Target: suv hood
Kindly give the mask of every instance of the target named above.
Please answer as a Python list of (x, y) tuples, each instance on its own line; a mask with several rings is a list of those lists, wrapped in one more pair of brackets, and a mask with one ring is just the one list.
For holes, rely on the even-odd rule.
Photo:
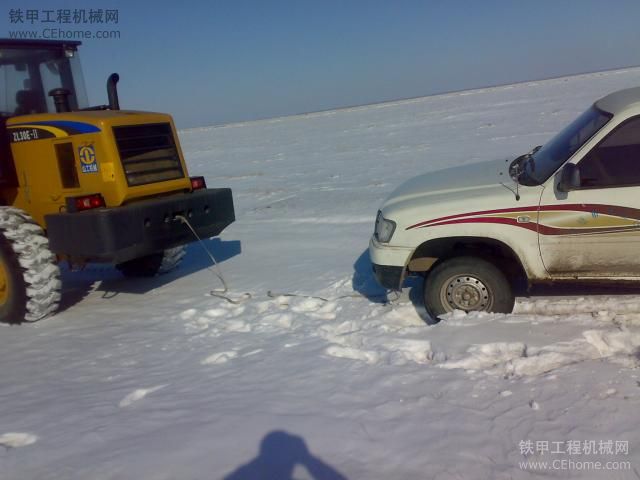
[(385, 209), (397, 204), (408, 202), (412, 200), (429, 196), (442, 195), (454, 193), (459, 197), (462, 192), (470, 192), (464, 197), (470, 197), (486, 194), (475, 190), (498, 188), (509, 193), (500, 183), (504, 183), (510, 187), (514, 185), (514, 181), (509, 177), (508, 170), (509, 162), (503, 159), (473, 164), (431, 172), (414, 177), (399, 186), (385, 201), (383, 205)]

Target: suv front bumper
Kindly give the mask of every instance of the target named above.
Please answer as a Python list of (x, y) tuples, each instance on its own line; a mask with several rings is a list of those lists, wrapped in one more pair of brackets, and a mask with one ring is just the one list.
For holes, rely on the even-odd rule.
[(406, 266), (413, 252), (413, 248), (391, 246), (380, 244), (372, 235), (369, 246), (369, 252), (375, 278), (382, 287), (392, 290), (400, 290), (406, 274)]
[(58, 255), (77, 261), (86, 261), (119, 263), (194, 241), (195, 237), (187, 225), (183, 224), (176, 216), (180, 215), (186, 218), (200, 237), (207, 238), (218, 235), (223, 229), (235, 220), (234, 209), (231, 190), (227, 188), (207, 189), (139, 201), (125, 206), (109, 208), (103, 208), (81, 212), (45, 215), (47, 231), (51, 250)]

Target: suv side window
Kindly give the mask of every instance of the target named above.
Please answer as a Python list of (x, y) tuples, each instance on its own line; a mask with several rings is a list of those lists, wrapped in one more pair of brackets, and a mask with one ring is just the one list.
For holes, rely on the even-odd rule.
[(578, 164), (581, 180), (582, 188), (605, 187), (617, 187), (635, 185), (640, 185), (640, 117), (635, 117), (619, 126), (585, 156)]

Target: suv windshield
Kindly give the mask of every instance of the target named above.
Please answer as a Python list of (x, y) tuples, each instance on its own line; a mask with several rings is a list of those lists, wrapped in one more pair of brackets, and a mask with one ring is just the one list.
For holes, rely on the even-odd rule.
[(542, 184), (567, 160), (608, 122), (612, 115), (602, 111), (592, 106), (543, 146), (529, 156), (522, 167), (522, 173), (518, 179), (521, 184), (533, 186)]
[(77, 52), (73, 50), (60, 48), (50, 49), (45, 48), (13, 47), (8, 48), (3, 46), (0, 50), (0, 116), (6, 117), (36, 113), (52, 113), (56, 111), (52, 96), (48, 96), (49, 91), (56, 88), (64, 88), (70, 90), (69, 103), (72, 110), (87, 107), (87, 100)]

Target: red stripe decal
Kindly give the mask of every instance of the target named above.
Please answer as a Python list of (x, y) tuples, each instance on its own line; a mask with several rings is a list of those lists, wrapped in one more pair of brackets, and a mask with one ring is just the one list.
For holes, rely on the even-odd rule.
[(437, 223), (441, 221), (477, 215), (482, 215), (504, 213), (508, 213), (516, 211), (537, 211), (539, 207), (535, 206), (528, 206), (526, 207), (489, 210), (470, 212), (463, 214), (459, 214), (442, 217), (421, 222), (413, 225), (406, 228), (408, 230), (415, 228), (423, 227), (433, 223)]
[[(479, 223), (492, 223), (488, 220), (494, 220), (494, 223), (506, 223), (532, 230), (531, 226), (536, 224), (518, 223), (513, 219), (503, 219), (492, 217), (476, 217), (483, 215), (518, 212), (545, 211), (566, 211), (589, 212), (640, 220), (640, 210), (633, 208), (617, 206), (597, 204), (567, 204), (565, 205), (554, 205), (526, 206), (518, 208), (512, 208), (478, 211), (441, 217), (417, 223), (406, 228), (408, 230), (418, 228), (456, 223), (472, 223), (478, 221)], [(561, 229), (540, 225), (540, 233), (545, 234), (561, 234), (559, 233), (544, 233), (549, 229), (555, 232), (562, 231), (567, 233), (570, 232), (578, 233), (573, 229)], [(584, 229), (587, 230), (602, 231), (602, 229)], [(479, 222), (479, 218), (486, 218), (481, 222)], [(455, 219), (459, 219), (456, 221), (450, 221)], [(501, 220), (509, 220), (506, 222)]]
[(518, 223), (515, 219), (496, 217), (476, 217), (472, 218), (456, 219), (437, 223), (429, 226), (436, 226), (456, 224), (485, 223), (490, 223), (508, 225), (527, 229), (535, 232), (536, 231), (543, 235), (565, 235), (617, 233), (628, 231), (640, 230), (640, 226), (625, 226), (605, 228), (560, 228), (552, 227), (535, 223)]
[(475, 217), (473, 218), (468, 218), (454, 219), (441, 222), (434, 225), (428, 225), (431, 226), (436, 226), (456, 224), (483, 223), (491, 223), (509, 225), (523, 228), (534, 231), (537, 231), (537, 223), (519, 223), (514, 219), (498, 217)]

